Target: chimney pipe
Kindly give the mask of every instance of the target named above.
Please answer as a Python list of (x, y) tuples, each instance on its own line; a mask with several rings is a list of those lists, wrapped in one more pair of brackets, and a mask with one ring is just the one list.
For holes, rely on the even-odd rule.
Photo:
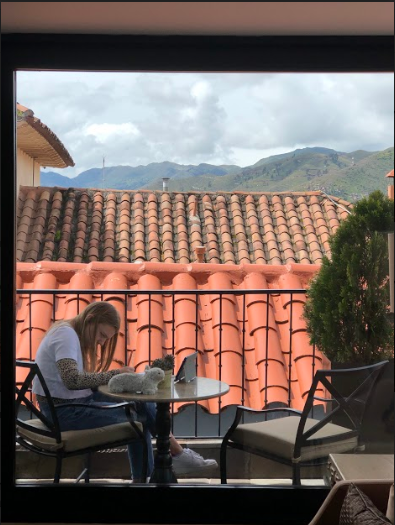
[(386, 178), (389, 178), (388, 195), (389, 198), (394, 199), (394, 187), (393, 183), (391, 185), (391, 178), (393, 182), (394, 177), (394, 170), (391, 170), (386, 176)]
[(196, 262), (200, 263), (204, 263), (204, 257), (206, 249), (205, 246), (196, 246), (194, 250), (195, 252), (196, 258)]
[(169, 178), (162, 178), (163, 184), (163, 191), (168, 191), (168, 184)]

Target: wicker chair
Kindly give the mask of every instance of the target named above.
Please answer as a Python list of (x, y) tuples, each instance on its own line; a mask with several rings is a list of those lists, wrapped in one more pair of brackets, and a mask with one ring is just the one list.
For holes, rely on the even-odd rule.
[(393, 481), (385, 480), (347, 480), (336, 483), (331, 490), (309, 525), (338, 525), (343, 502), (351, 483), (357, 486), (372, 502), (385, 516), (387, 510), (390, 492)]

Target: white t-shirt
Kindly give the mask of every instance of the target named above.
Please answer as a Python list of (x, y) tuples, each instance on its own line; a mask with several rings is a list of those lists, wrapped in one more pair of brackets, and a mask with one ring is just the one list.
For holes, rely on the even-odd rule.
[[(92, 389), (74, 390), (67, 389), (61, 378), (57, 367), (56, 362), (62, 359), (68, 358), (76, 360), (79, 372), (83, 372), (83, 362), (81, 349), (79, 339), (74, 329), (66, 325), (62, 325), (49, 333), (44, 337), (37, 351), (35, 359), (43, 375), (52, 397), (63, 399), (71, 399), (87, 397), (92, 394)], [(44, 396), (45, 394), (40, 382), (36, 376), (33, 381), (32, 389), (33, 393)]]

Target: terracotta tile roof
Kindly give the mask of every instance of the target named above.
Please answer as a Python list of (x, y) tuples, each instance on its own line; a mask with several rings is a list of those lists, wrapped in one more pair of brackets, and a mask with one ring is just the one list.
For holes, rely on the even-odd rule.
[[(218, 294), (207, 293), (196, 298), (194, 294), (176, 295), (174, 302), (168, 290), (289, 290), (304, 289), (320, 266), (312, 264), (262, 265), (244, 263), (240, 265), (198, 264), (169, 264), (149, 262), (130, 264), (108, 262), (78, 263), (64, 263), (43, 261), (38, 263), (17, 263), (17, 289), (57, 290), (54, 303), (52, 295), (36, 294), (30, 302), (28, 294), (21, 293), (16, 297), (17, 311), (17, 358), (33, 358), (44, 334), (54, 320), (70, 318), (92, 301), (101, 300), (101, 292), (112, 291), (102, 298), (112, 303), (121, 314), (121, 328), (113, 368), (125, 362), (142, 372), (149, 361), (174, 350), (177, 370), (185, 355), (197, 348), (199, 353), (198, 366), (200, 375), (220, 379), (230, 384), (230, 392), (222, 398), (222, 407), (241, 403), (254, 408), (261, 408), (270, 402), (289, 404), (288, 381), (291, 387), (291, 407), (301, 409), (316, 368), (327, 368), (329, 364), (325, 357), (310, 346), (302, 314), (305, 295), (294, 295), (291, 306), (290, 294), (273, 294), (268, 301), (265, 293), (251, 294), (246, 296), (225, 294), (221, 303)], [(218, 413), (218, 400), (210, 400), (199, 403), (209, 412)], [(163, 290), (163, 294), (152, 296), (150, 304), (147, 294), (135, 294), (139, 290)], [(123, 296), (115, 290), (130, 290), (125, 311)], [(88, 290), (78, 296), (65, 294), (66, 290)], [(144, 202), (133, 198), (133, 204)], [(151, 332), (151, 348), (148, 342)], [(243, 347), (245, 356), (243, 364)]]
[(74, 162), (66, 148), (56, 135), (51, 129), (34, 116), (34, 112), (21, 104), (17, 103), (17, 147), (39, 162), (41, 166), (63, 168), (69, 166), (74, 166)]
[(317, 192), (269, 193), (172, 193), (146, 190), (130, 191), (68, 188), (21, 187), (17, 206), (17, 236), (16, 257), (19, 262), (36, 262), (41, 260), (65, 262), (132, 262), (140, 258), (153, 262), (179, 263), (186, 264), (196, 261), (196, 248), (205, 246), (204, 261), (208, 263), (233, 265), (246, 263), (274, 265), (295, 264), (320, 264), (324, 254), (329, 255), (329, 236), (334, 233), (352, 205), (346, 201)]

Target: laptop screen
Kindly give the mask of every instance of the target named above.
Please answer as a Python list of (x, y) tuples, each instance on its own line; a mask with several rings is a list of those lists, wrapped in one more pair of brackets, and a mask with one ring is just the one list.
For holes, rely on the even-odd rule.
[(183, 362), (180, 367), (175, 378), (174, 382), (180, 382), (178, 381), (188, 382), (196, 378), (197, 372), (197, 360), (198, 352), (193, 352), (195, 353), (189, 355), (184, 358)]

